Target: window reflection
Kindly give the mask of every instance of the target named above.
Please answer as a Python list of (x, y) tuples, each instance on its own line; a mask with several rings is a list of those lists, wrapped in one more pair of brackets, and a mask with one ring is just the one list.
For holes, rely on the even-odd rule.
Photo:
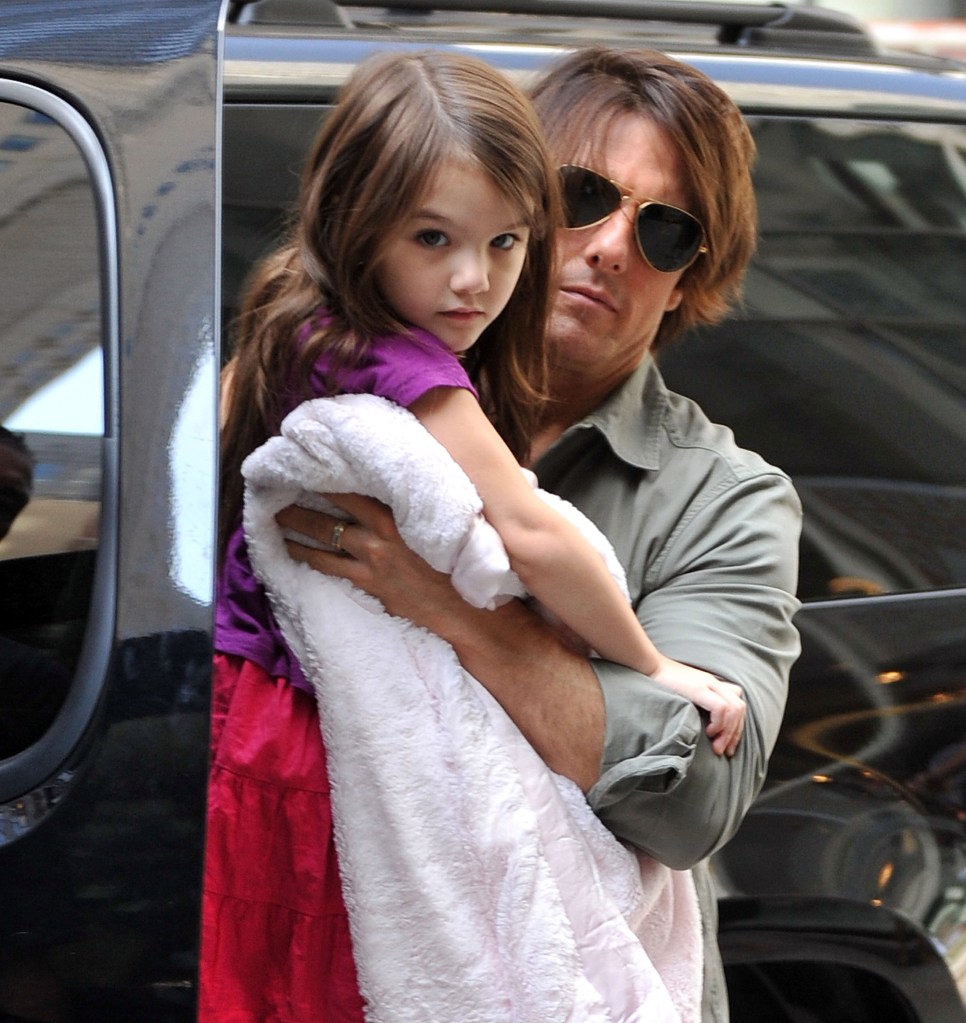
[(97, 208), (86, 165), (70, 135), (47, 115), (14, 103), (0, 102), (0, 443), (0, 760), (36, 742), (56, 715), (70, 684), (88, 615), (97, 542), (102, 473), (103, 385)]
[(966, 130), (944, 125), (896, 125), (761, 118), (752, 121), (760, 153), (756, 176), (761, 225), (760, 251), (747, 279), (745, 308), (727, 322), (661, 355), (669, 385), (696, 398), (714, 418), (733, 427), (740, 441), (792, 474), (805, 508), (800, 594), (806, 598), (870, 595), (966, 584), (966, 321)]

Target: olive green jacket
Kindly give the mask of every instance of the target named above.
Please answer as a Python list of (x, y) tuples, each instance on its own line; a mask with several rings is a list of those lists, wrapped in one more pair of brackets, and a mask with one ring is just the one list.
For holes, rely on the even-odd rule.
[(762, 784), (784, 710), (789, 670), (801, 649), (792, 618), (799, 605), (795, 598), (801, 506), (787, 475), (737, 446), (730, 429), (711, 423), (694, 402), (668, 391), (653, 359), (648, 356), (636, 372), (589, 417), (567, 430), (534, 466), (542, 486), (571, 501), (599, 526), (612, 543), (625, 570), (637, 615), (661, 652), (741, 685), (748, 708), (744, 733), (734, 758), (716, 756), (703, 732), (703, 723), (694, 705), (632, 670), (608, 662), (594, 661), (605, 699), (607, 722), (601, 777), (587, 797), (610, 830), (674, 869), (694, 868), (705, 932), (704, 1023), (727, 1021), (727, 1000), (716, 939), (717, 911), (706, 859), (733, 835)]

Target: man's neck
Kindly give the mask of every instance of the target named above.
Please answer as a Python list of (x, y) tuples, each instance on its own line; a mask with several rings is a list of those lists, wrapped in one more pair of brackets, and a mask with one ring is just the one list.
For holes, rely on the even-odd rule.
[(589, 379), (588, 374), (581, 370), (571, 371), (556, 365), (551, 371), (550, 396), (541, 420), (532, 440), (529, 462), (532, 466), (569, 427), (581, 421), (601, 406), (607, 398), (633, 374), (640, 364), (639, 360), (623, 366), (612, 375)]
[(570, 424), (545, 421), (535, 433), (531, 444), (528, 463), (531, 468), (559, 437)]
[(552, 383), (549, 400), (539, 426), (534, 435), (530, 455), (531, 464), (537, 461), (542, 455), (569, 427), (585, 418), (600, 405), (616, 385), (610, 384), (605, 388), (588, 388), (585, 381), (574, 379), (568, 386), (558, 373)]

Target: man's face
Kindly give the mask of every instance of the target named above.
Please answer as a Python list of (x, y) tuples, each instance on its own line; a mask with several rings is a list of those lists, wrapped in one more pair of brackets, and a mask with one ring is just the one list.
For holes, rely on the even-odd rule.
[(601, 224), (576, 230), (559, 231), (560, 283), (550, 324), (551, 359), (555, 370), (578, 374), (587, 381), (616, 385), (636, 367), (650, 347), (665, 312), (676, 308), (683, 296), (678, 286), (683, 272), (662, 273), (645, 264), (635, 241), (634, 218), (638, 204), (650, 198), (687, 209), (687, 195), (683, 186), (677, 153), (659, 127), (638, 116), (629, 114), (615, 121), (596, 157), (578, 153), (573, 162), (584, 165), (623, 185), (633, 196)]

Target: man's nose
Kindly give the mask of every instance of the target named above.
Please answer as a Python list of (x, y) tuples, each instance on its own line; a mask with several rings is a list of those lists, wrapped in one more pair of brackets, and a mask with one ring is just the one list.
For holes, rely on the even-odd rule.
[(592, 266), (615, 273), (621, 273), (626, 270), (635, 247), (634, 231), (635, 227), (635, 217), (630, 207), (626, 212), (623, 203), (603, 222), (594, 228), (585, 250), (585, 257)]

